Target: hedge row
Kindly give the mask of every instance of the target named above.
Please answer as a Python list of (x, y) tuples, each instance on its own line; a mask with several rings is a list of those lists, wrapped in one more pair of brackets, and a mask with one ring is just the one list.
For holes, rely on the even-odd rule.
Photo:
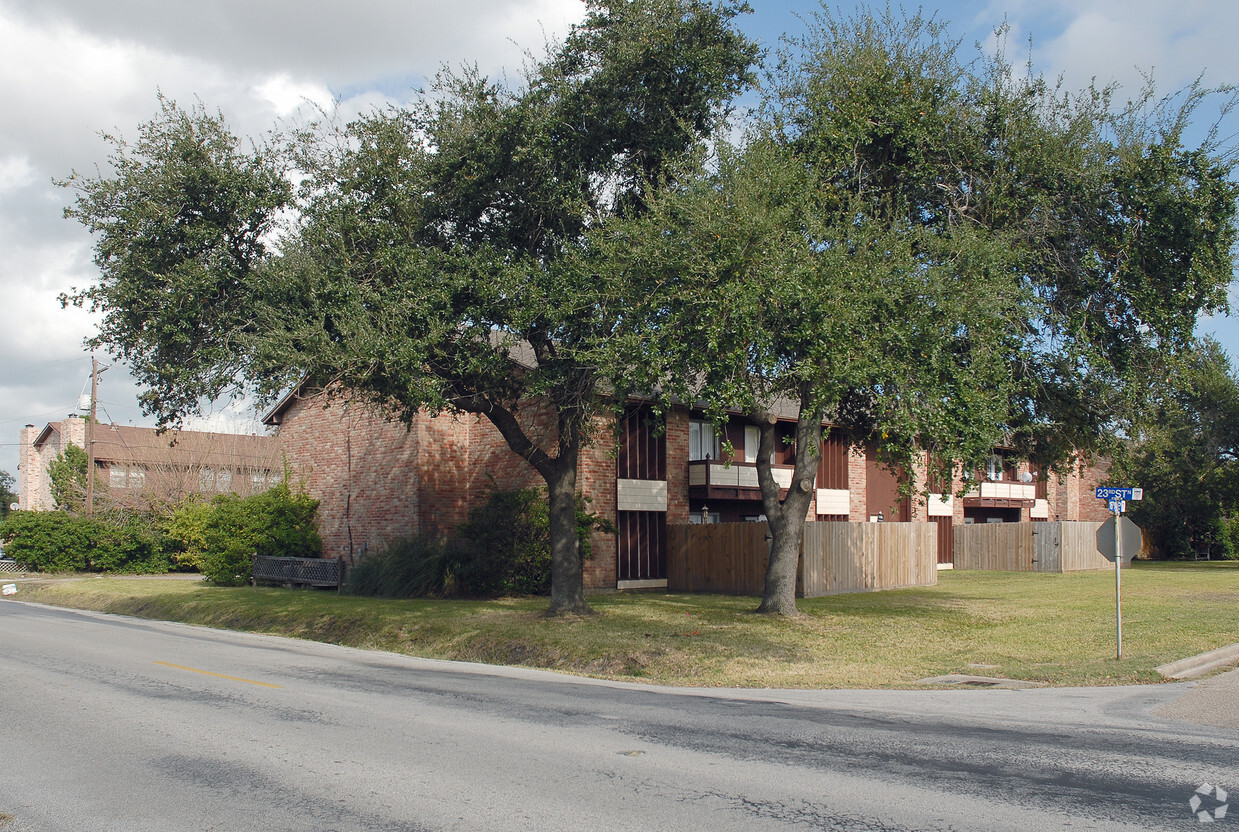
[(130, 573), (162, 573), (175, 567), (189, 571), (200, 571), (213, 583), (236, 586), (249, 580), (253, 555), (320, 557), (322, 545), (314, 523), (318, 502), (281, 484), (265, 492), (244, 498), (229, 494), (210, 500), (189, 500), (169, 516), (156, 519), (128, 518), (124, 520), (89, 519), (62, 511), (37, 512), (27, 511), (12, 512), (0, 524), (0, 538), (6, 555), (39, 572), (92, 571)]

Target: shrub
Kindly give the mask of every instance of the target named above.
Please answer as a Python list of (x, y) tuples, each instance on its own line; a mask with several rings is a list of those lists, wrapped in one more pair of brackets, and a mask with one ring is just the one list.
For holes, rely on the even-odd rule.
[(265, 492), (244, 498), (230, 494), (218, 496), (211, 504), (211, 511), (203, 529), (202, 572), (212, 582), (221, 585), (236, 586), (248, 582), (254, 555), (281, 557), (317, 557), (321, 555), (322, 543), (314, 524), (318, 503), (303, 493), (293, 494), (286, 483), (280, 483)]
[(203, 569), (206, 547), (206, 529), (214, 508), (210, 502), (194, 495), (179, 505), (164, 521), (164, 532), (168, 554), (176, 568), (182, 571), (198, 572)]
[(536, 489), (497, 490), (492, 490), (486, 502), (470, 510), (468, 521), (460, 527), (461, 540), (451, 569), (462, 594), (481, 596), (512, 594), (544, 595), (550, 593), (551, 563), (548, 506), (545, 496)]
[(371, 553), (350, 569), (342, 591), (348, 594), (388, 598), (435, 597), (449, 594), (454, 587), (449, 576), (444, 543), (423, 537), (411, 536), (394, 540), (383, 547)]
[(123, 523), (95, 521), (90, 529), (92, 544), (89, 554), (89, 565), (92, 570), (137, 574), (149, 574), (166, 573), (169, 569), (169, 560), (165, 552), (164, 541), (150, 526), (135, 520)]
[(20, 562), (27, 568), (42, 572), (84, 571), (88, 564), (88, 553), (91, 547), (91, 528), (94, 522), (58, 511), (43, 512), (31, 511), (17, 511), (9, 514), (0, 524), (0, 537), (6, 555)]
[[(414, 536), (396, 540), (369, 554), (351, 569), (343, 590), (351, 594), (393, 598), (450, 596), (487, 597), (502, 595), (546, 595), (551, 591), (551, 568), (549, 514), (545, 495), (537, 489), (494, 490), (485, 503), (470, 510), (468, 521), (459, 528), (459, 537), (445, 542)], [(578, 536), (583, 559), (592, 555), (589, 538), (594, 529), (613, 530), (610, 524), (587, 511), (587, 499), (578, 497)]]
[[(487, 502), (470, 510), (468, 521), (460, 527), (460, 539), (454, 551), (450, 551), (449, 569), (463, 595), (490, 596), (508, 594), (547, 595), (551, 588), (551, 564), (549, 508), (545, 494), (537, 489), (496, 490), (490, 493)], [(588, 498), (578, 494), (576, 511), (578, 548), (582, 561), (592, 557), (591, 536), (594, 530), (615, 531), (611, 524), (588, 511)]]
[(167, 572), (168, 564), (160, 537), (139, 522), (131, 521), (119, 523), (81, 517), (58, 511), (43, 512), (21, 511), (11, 513), (0, 525), (0, 539), (4, 541), (5, 553), (31, 569), (44, 572), (85, 571), (103, 571), (137, 573)]

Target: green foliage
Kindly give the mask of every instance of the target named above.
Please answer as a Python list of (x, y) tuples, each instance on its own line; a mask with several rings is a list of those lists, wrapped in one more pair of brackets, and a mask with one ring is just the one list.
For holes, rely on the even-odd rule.
[(293, 493), (286, 483), (282, 482), (267, 491), (244, 498), (231, 494), (219, 495), (211, 504), (211, 511), (202, 530), (203, 547), (201, 568), (204, 575), (215, 584), (229, 586), (241, 585), (249, 581), (254, 555), (276, 557), (321, 557), (322, 541), (313, 523), (319, 503), (303, 493)]
[(19, 511), (11, 513), (0, 525), (0, 539), (6, 555), (20, 562), (30, 569), (42, 572), (79, 571), (87, 569), (92, 533), (93, 522), (62, 512)]
[[(221, 117), (207, 113), (201, 104), (188, 112), (159, 95), (160, 115), (141, 127), (135, 144), (113, 136), (112, 176), (91, 178), (74, 173), (64, 185), (77, 190), (77, 200), (65, 213), (96, 234), (95, 259), (103, 278), (99, 283), (61, 299), (102, 313), (96, 344), (106, 344), (131, 367), (145, 390), (141, 399), (149, 410), (163, 415), (195, 408), (200, 394), (213, 399), (231, 383), (235, 364), (231, 350), (255, 334), (253, 270), (267, 254), (264, 241), (273, 231), (277, 213), (288, 204), (291, 189), (279, 165), (266, 150), (244, 151)], [(154, 295), (164, 299), (159, 305), (148, 302)]]
[[(449, 541), (438, 541), (416, 536), (396, 540), (364, 558), (349, 571), (344, 591), (354, 594), (382, 597), (491, 597), (507, 595), (547, 595), (551, 589), (551, 566), (550, 525), (547, 499), (539, 490), (538, 489), (492, 490), (485, 503), (470, 510), (469, 520), (460, 527), (458, 537)], [(581, 560), (592, 557), (591, 535), (595, 530), (614, 531), (610, 524), (589, 512), (585, 497), (577, 497), (577, 546)]]
[[(478, 597), (501, 595), (546, 595), (551, 590), (551, 545), (549, 513), (545, 496), (535, 489), (492, 490), (486, 502), (469, 510), (469, 520), (460, 527), (458, 545), (450, 550), (449, 569), (462, 594)], [(596, 530), (614, 532), (612, 525), (588, 511), (588, 500), (579, 494), (576, 503), (576, 547), (582, 562), (592, 557), (591, 535)]]
[(31, 569), (42, 572), (101, 571), (127, 573), (159, 573), (167, 571), (168, 564), (162, 548), (162, 541), (145, 526), (136, 522), (118, 523), (82, 517), (59, 511), (51, 512), (20, 511), (12, 513), (0, 523), (0, 535), (6, 554)]
[(1111, 478), (1144, 487), (1145, 499), (1129, 504), (1130, 516), (1148, 534), (1157, 553), (1163, 557), (1191, 557), (1197, 548), (1209, 550), (1211, 557), (1232, 557), (1239, 553), (1239, 401), (1239, 385), (1227, 356), (1215, 341), (1208, 339), (1191, 355), (1169, 365), (1168, 377), (1152, 387), (1156, 393), (1136, 435), (1117, 458)]
[(68, 444), (48, 465), (48, 472), (52, 497), (57, 508), (62, 510), (75, 511), (81, 510), (85, 506), (86, 484), (86, 471), (89, 460), (87, 452), (76, 445)]
[(202, 571), (207, 547), (207, 527), (213, 511), (213, 504), (206, 500), (195, 496), (186, 500), (171, 513), (163, 522), (164, 534), (166, 538), (168, 554), (177, 570), (195, 572)]
[(486, 503), (469, 510), (469, 519), (460, 529), (465, 557), (454, 565), (454, 573), (460, 587), (469, 594), (483, 596), (510, 594), (526, 594), (541, 595), (549, 593), (551, 574), (549, 515), (545, 498), (535, 489), (518, 489), (509, 491), (493, 490)]
[(131, 520), (119, 523), (97, 520), (91, 524), (93, 535), (91, 542), (89, 568), (93, 571), (120, 573), (140, 573), (159, 574), (169, 572), (169, 561), (164, 549), (164, 542), (151, 526), (138, 520)]
[[(133, 145), (114, 139), (113, 175), (70, 179), (79, 197), (67, 213), (95, 233), (99, 283), (64, 299), (101, 312), (100, 342), (128, 361), (147, 392), (143, 404), (168, 422), (229, 388), (252, 388), (262, 399), (280, 395), (293, 383), (331, 379), (350, 393), (410, 419), (425, 409), (483, 413), (547, 482), (556, 562), (552, 608), (585, 610), (572, 504), (578, 455), (600, 403), (598, 383), (609, 337), (627, 311), (628, 297), (608, 289), (580, 258), (586, 229), (606, 215), (640, 213), (648, 182), (671, 174), (669, 162), (721, 124), (729, 100), (749, 83), (758, 48), (731, 25), (748, 5), (727, 0), (587, 0), (585, 21), (528, 66), (523, 83), (493, 82), (472, 70), (444, 71), (410, 108), (367, 115), (335, 134), (328, 127), (291, 138), (293, 162), (267, 150), (243, 153), (222, 118), (166, 103)], [(295, 237), (282, 241), (278, 258), (262, 248), (277, 212), (289, 201), (284, 166), (295, 163), (303, 175)], [(516, 416), (521, 404), (537, 397), (552, 411), (558, 439), (545, 448)]]
[[(646, 214), (601, 222), (593, 234), (597, 268), (615, 286), (636, 287), (620, 328), (629, 371), (616, 386), (662, 390), (682, 401), (703, 401), (712, 417), (737, 408), (762, 430), (757, 472), (774, 540), (762, 610), (794, 614), (795, 562), (816, 466), (822, 421), (843, 429), (855, 444), (873, 442), (888, 465), (910, 471), (925, 454), (972, 468), (998, 444), (1013, 445), (1045, 471), (1066, 463), (1072, 451), (1100, 448), (1138, 413), (1151, 371), (1190, 343), (1196, 315), (1222, 305), (1231, 274), (1239, 186), (1230, 179), (1236, 157), (1209, 140), (1194, 150), (1182, 146), (1183, 129), (1211, 91), (1192, 86), (1171, 108), (1140, 100), (1116, 116), (1107, 91), (1090, 88), (1072, 96), (1039, 78), (1014, 73), (1001, 53), (969, 59), (939, 21), (887, 9), (842, 17), (825, 10), (812, 18), (806, 37), (791, 41), (771, 77), (761, 119), (736, 146), (722, 139), (646, 200)], [(795, 486), (784, 499), (768, 472), (776, 403), (798, 403)], [(1234, 102), (1234, 91), (1223, 88), (1223, 110)]]
[(0, 520), (7, 516), (10, 511), (10, 505), (18, 500), (18, 494), (14, 491), (15, 481), (13, 476), (6, 471), (0, 469)]
[(395, 539), (378, 550), (369, 553), (349, 570), (346, 581), (341, 590), (344, 594), (389, 598), (442, 597), (452, 593), (444, 542), (417, 536)]

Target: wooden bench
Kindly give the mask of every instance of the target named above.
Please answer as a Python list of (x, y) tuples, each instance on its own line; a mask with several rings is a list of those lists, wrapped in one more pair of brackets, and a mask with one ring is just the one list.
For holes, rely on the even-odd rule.
[(280, 583), (290, 587), (298, 585), (320, 587), (334, 587), (338, 589), (343, 582), (345, 571), (343, 558), (291, 558), (255, 556), (253, 560), (252, 581), (255, 585), (260, 581)]

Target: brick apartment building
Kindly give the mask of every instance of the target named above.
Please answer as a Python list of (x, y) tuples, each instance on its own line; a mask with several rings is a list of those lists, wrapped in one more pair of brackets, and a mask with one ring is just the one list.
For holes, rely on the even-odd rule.
[[(418, 416), (408, 428), (356, 403), (302, 396), (294, 390), (264, 420), (277, 428), (281, 445), (312, 496), (320, 500), (320, 527), (326, 554), (354, 562), (368, 550), (402, 534), (449, 534), (466, 519), (469, 508), (484, 501), (489, 488), (537, 486), (543, 482), (530, 465), (512, 453), (496, 429), (484, 418), (468, 415)], [(585, 564), (585, 585), (594, 589), (652, 587), (666, 584), (666, 529), (669, 524), (763, 520), (756, 468), (757, 428), (736, 415), (721, 430), (688, 409), (676, 408), (667, 417), (664, 431), (654, 430), (649, 409), (634, 403), (612, 442), (612, 423), (600, 423), (596, 442), (581, 453), (577, 488), (592, 500), (591, 509), (614, 523), (617, 534), (595, 534), (593, 559)], [(958, 479), (940, 494), (900, 499), (898, 478), (877, 460), (873, 448), (852, 448), (841, 434), (831, 433), (823, 446), (809, 520), (864, 522), (878, 520), (937, 523), (940, 565), (951, 564), (952, 527), (963, 523), (1044, 520), (1105, 520), (1107, 511), (1092, 495), (1100, 474), (1095, 468), (1046, 477), (998, 449), (988, 463), (978, 488), (959, 498)], [(776, 480), (786, 487), (791, 483), (793, 450), (777, 442), (773, 469)], [(519, 416), (529, 426), (551, 424), (533, 405)], [(778, 428), (785, 436), (794, 433), (791, 415)], [(544, 447), (552, 447), (551, 430), (537, 437)], [(721, 459), (728, 439), (735, 458)], [(924, 483), (925, 467), (913, 474)]]
[[(276, 437), (183, 430), (160, 433), (151, 428), (96, 423), (90, 440), (94, 445), (97, 482), (105, 488), (107, 500), (137, 507), (152, 501), (178, 502), (190, 494), (238, 493), (242, 496), (264, 490), (283, 476), (283, 462)], [(47, 465), (70, 444), (86, 449), (88, 440), (87, 422), (82, 416), (72, 415), (40, 428), (27, 424), (21, 433), (21, 455), (19, 465), (20, 507), (25, 510), (49, 510), (54, 508)]]

